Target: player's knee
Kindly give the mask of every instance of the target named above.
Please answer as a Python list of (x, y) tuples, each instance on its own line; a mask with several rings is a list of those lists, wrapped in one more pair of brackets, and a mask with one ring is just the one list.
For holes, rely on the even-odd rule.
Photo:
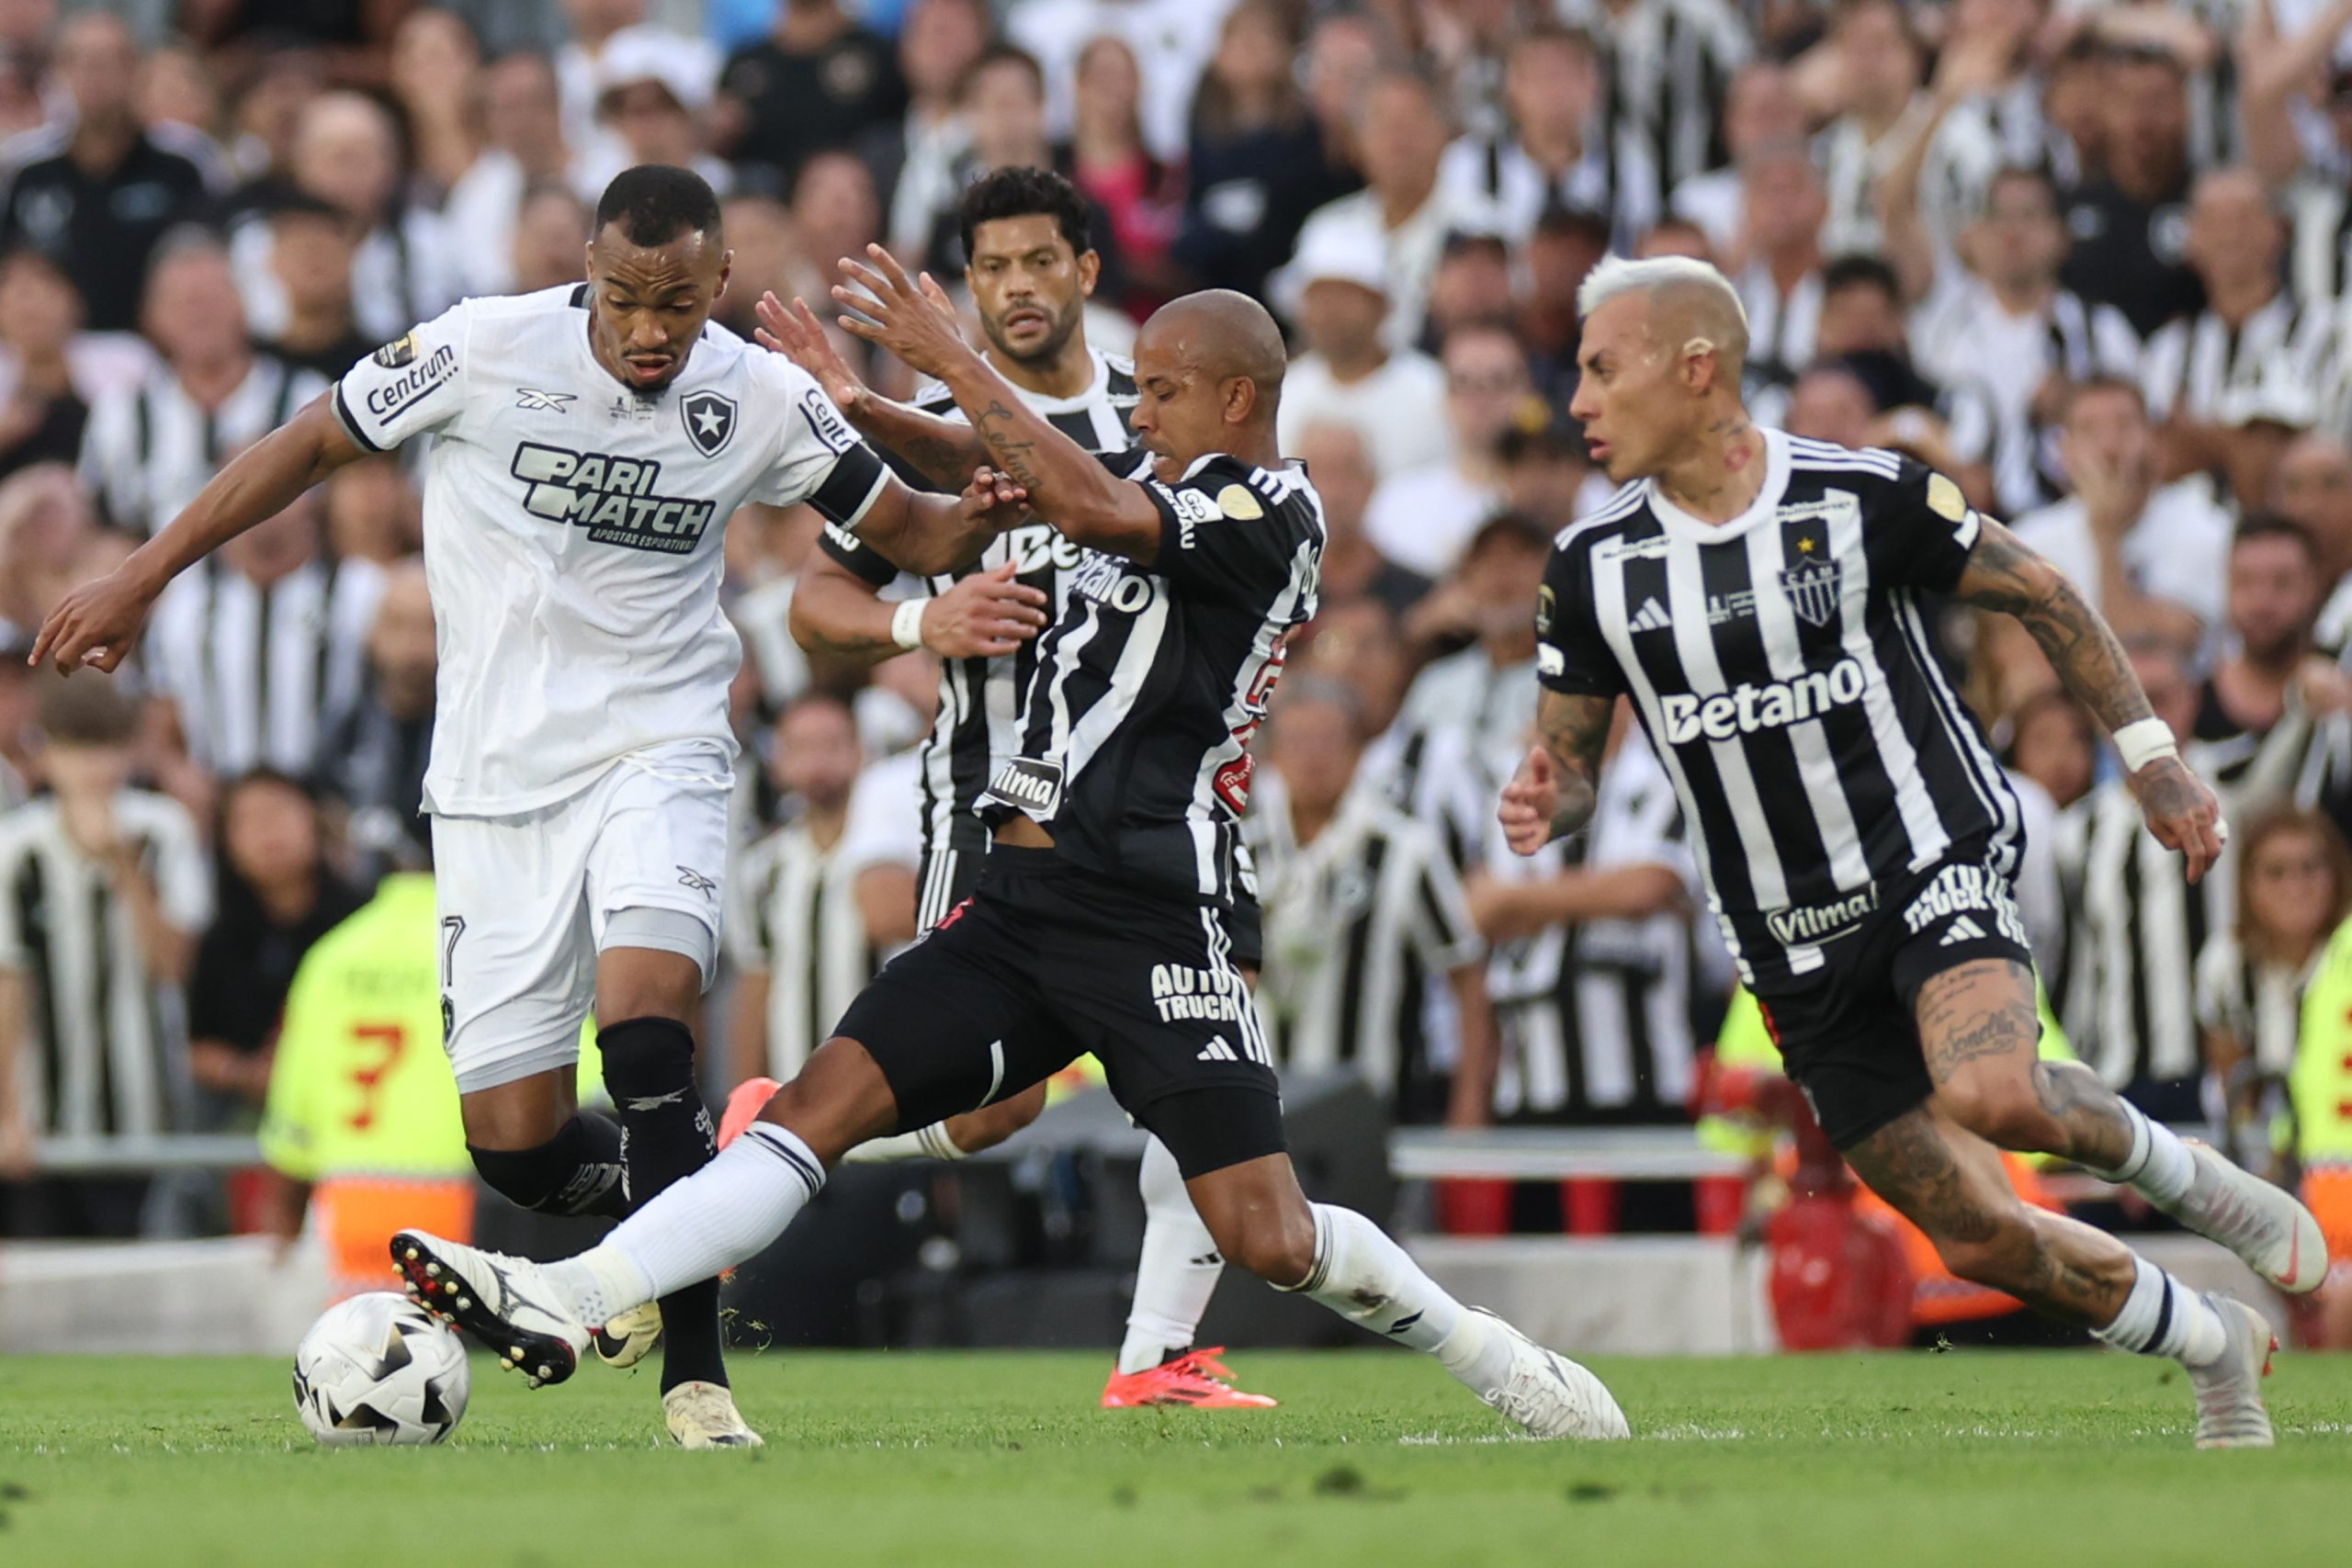
[(830, 1167), (855, 1145), (897, 1130), (899, 1119), (895, 1097), (875, 1059), (854, 1040), (837, 1036), (814, 1052), (797, 1075), (777, 1090), (760, 1112), (760, 1120), (786, 1127), (802, 1139)]
[(615, 1097), (666, 1093), (694, 1079), (695, 1040), (691, 1030), (674, 1016), (616, 1013), (610, 1015), (622, 1021), (600, 1029), (598, 1039), (604, 1081)]
[(1227, 1261), (1271, 1283), (1286, 1289), (1296, 1285), (1313, 1271), (1315, 1261), (1315, 1232), (1312, 1212), (1302, 1204), (1294, 1210), (1288, 1206), (1255, 1210), (1240, 1220), (1224, 1226), (1211, 1225), (1213, 1238)]
[(2030, 1081), (1962, 1077), (1954, 1079), (1939, 1090), (1939, 1101), (1946, 1112), (1962, 1126), (2002, 1149), (2041, 1152), (2063, 1147), (2064, 1130), (2042, 1104)]

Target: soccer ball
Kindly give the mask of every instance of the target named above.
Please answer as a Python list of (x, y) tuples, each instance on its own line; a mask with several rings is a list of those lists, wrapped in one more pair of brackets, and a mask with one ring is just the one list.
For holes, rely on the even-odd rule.
[(435, 1443), (455, 1429), (463, 1415), (469, 1392), (469, 1366), (458, 1335), (399, 1292), (370, 1292), (349, 1298), (332, 1306), (305, 1335), (296, 1352), (292, 1388), (297, 1413), (315, 1439), (328, 1446)]

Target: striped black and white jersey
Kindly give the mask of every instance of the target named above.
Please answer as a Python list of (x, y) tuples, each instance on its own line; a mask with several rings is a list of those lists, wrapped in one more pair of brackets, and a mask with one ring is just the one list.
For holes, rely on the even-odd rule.
[[(970, 811), (998, 764), (1019, 751), (1021, 706), (1039, 656), (1039, 642), (1032, 639), (1007, 655), (943, 661), (935, 717), (922, 746), (921, 801), (927, 869), (922, 922), (926, 928), (945, 914), (951, 891), (968, 883), (956, 865), (960, 857), (986, 853), (985, 834)], [(1019, 581), (1046, 593), (1049, 618), (1060, 615), (1084, 553), (1046, 523), (1034, 522), (1005, 533), (961, 572), (924, 579), (902, 576), (888, 560), (838, 528), (827, 528), (819, 547), (877, 588), (897, 584), (903, 594), (943, 592), (961, 577), (1014, 561)], [(1096, 369), (1089, 388), (1074, 398), (1057, 400), (1021, 392), (1023, 403), (1091, 453), (1125, 453), (1133, 444), (1127, 422), (1137, 397), (1131, 362), (1091, 349)], [(967, 423), (952, 397), (933, 388), (918, 396), (914, 406), (937, 417)]]
[[(1696, 1010), (1702, 984), (1727, 992), (1719, 949), (1681, 913), (1668, 910), (1641, 919), (1614, 918), (1558, 924), (1496, 947), (1487, 970), (1500, 1043), (1493, 1111), (1499, 1120), (1527, 1122), (1683, 1123), (1698, 1046)], [(1527, 857), (1498, 852), (1489, 856), (1490, 874), (1511, 883), (1541, 882), (1577, 870), (1603, 872), (1642, 865), (1661, 865), (1684, 880), (1693, 900), (1700, 893), (1698, 872), (1672, 784), (1642, 738), (1631, 735), (1604, 769), (1589, 829)]]
[(2306, 304), (2283, 289), (2234, 327), (2210, 308), (2169, 323), (2150, 336), (2142, 360), (2142, 382), (2151, 417), (2159, 423), (2174, 418), (2235, 427), (2262, 419), (2292, 429), (2310, 428), (2321, 415), (2337, 348), (2337, 301), (2330, 297)]
[(1453, 971), (1478, 962), (1484, 953), (1457, 875), (1438, 834), (1364, 787), (1353, 788), (1317, 837), (1302, 844), (1274, 774), (1247, 821), (1265, 906), (1265, 955), (1255, 997), (1282, 1070), (1294, 1074), (1354, 1069), (1401, 1122), (1427, 1122), (1443, 1114), (1449, 1071), (1458, 1057), (1458, 1040), (1434, 1041), (1429, 1028), (1428, 997)]
[(1622, 121), (1588, 147), (1582, 159), (1557, 175), (1542, 169), (1517, 141), (1500, 136), (1464, 136), (1449, 146), (1441, 160), (1438, 179), (1488, 208), (1502, 235), (1515, 244), (1524, 244), (1546, 212), (1565, 210), (1592, 215), (1608, 224), (1614, 248), (1627, 253), (1660, 220), (1666, 197), (1653, 156), (1653, 142)]
[(2249, 1055), (2256, 1071), (2270, 1077), (2283, 1077), (2292, 1070), (2300, 1044), (2302, 998), (2325, 953), (2324, 942), (2301, 967), (2284, 960), (2257, 960), (2249, 955), (2231, 931), (2217, 931), (2198, 956), (2195, 976), (2197, 1016), (2201, 1028), (2231, 1036)]
[(231, 777), (261, 764), (306, 779), (332, 760), (321, 755), (322, 742), (345, 725), (365, 692), (368, 640), (385, 587), (383, 570), (369, 561), (328, 562), (314, 559), (266, 585), (220, 564), (177, 578), (159, 601), (148, 640), (150, 673), (175, 703), (191, 755), (218, 775)]
[(95, 401), (84, 437), (78, 470), (112, 525), (145, 537), (169, 524), (234, 453), (277, 428), (329, 384), (313, 372), (290, 367), (270, 354), (257, 354), (248, 373), (217, 409), (208, 409), (192, 398), (169, 365), (157, 363), (137, 385), (102, 395)]
[(1763, 486), (1747, 512), (1719, 525), (1694, 519), (1644, 479), (1559, 535), (1538, 600), (1539, 678), (1552, 692), (1593, 696), (1629, 694), (1693, 827), (1711, 901), (1744, 980), (1763, 995), (1824, 965), (1823, 944), (1852, 931), (1877, 911), (1882, 886), (1964, 848), (2014, 872), (2019, 807), (1980, 730), (1936, 662), (1917, 604), (1919, 592), (1953, 589), (1983, 526), (1951, 480), (1890, 451), (1849, 449), (1766, 430)]
[(1036, 668), (1023, 704), (1020, 750), (999, 766), (980, 798), (981, 814), (991, 825), (1022, 814), (1049, 828), (1064, 859), (1129, 883), (1224, 906), (1240, 890), (1238, 819), (1248, 805), (1253, 761), (1248, 750), (1279, 678), (1289, 632), (1315, 614), (1325, 527), (1321, 501), (1300, 464), (1266, 470), (1223, 453), (1201, 457), (1174, 479), (1159, 479), (1148, 453), (1101, 457), (1104, 468), (1138, 484), (1160, 515), (1160, 540), (1149, 565), (1087, 549), (1071, 575), (1061, 616), (1039, 640)]
[[(183, 1126), (187, 1105), (185, 1008), (179, 989), (156, 979), (146, 964), (132, 907), (116, 889), (113, 874), (74, 843), (55, 797), (45, 795), (0, 818), (0, 966), (21, 976), (25, 1000), (17, 1087), (29, 1123), (46, 1137), (151, 1136)], [(152, 881), (164, 920), (192, 939), (210, 922), (213, 902), (210, 867), (194, 820), (177, 802), (160, 795), (125, 789), (112, 802), (116, 826)]]
[[(731, 907), (724, 922), (731, 958), (741, 970), (764, 975), (768, 985), (765, 1021), (767, 1074), (783, 1080), (796, 1075), (817, 1046), (831, 1037), (842, 1013), (891, 954), (871, 940), (855, 889), (861, 874), (880, 864), (902, 864), (911, 871), (916, 849), (911, 832), (877, 834), (857, 820), (860, 804), (854, 804), (838, 837), (831, 843), (820, 843), (805, 821), (789, 822), (743, 850), (728, 885)], [(902, 804), (908, 772), (893, 760), (876, 766), (889, 770)]]
[(1558, 8), (1563, 22), (1588, 29), (1606, 43), (1609, 51), (1608, 115), (1612, 125), (1629, 128), (1651, 148), (1651, 161), (1668, 186), (1729, 161), (1721, 116), (1731, 76), (1754, 50), (1738, 11), (1724, 0), (1653, 0), (1627, 6), (1604, 0), (1566, 0)]

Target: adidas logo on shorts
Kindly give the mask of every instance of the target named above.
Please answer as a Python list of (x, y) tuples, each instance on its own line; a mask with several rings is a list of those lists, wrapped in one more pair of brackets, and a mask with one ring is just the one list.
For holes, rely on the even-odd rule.
[(1944, 935), (1939, 940), (1939, 945), (1947, 946), (1972, 940), (1984, 940), (1987, 934), (1974, 920), (1965, 915), (1955, 917)]
[(1215, 1038), (1198, 1053), (1196, 1059), (1205, 1061), (1238, 1061), (1239, 1057), (1232, 1046), (1221, 1035)]

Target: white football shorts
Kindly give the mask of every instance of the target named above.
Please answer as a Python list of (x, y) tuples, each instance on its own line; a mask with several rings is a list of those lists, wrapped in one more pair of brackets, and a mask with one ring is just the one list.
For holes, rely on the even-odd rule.
[(598, 953), (608, 947), (652, 947), (695, 957), (707, 988), (716, 968), (727, 854), (731, 768), (724, 754), (706, 741), (651, 747), (620, 759), (586, 789), (549, 807), (503, 817), (438, 816), (433, 822), (447, 1048), (461, 1094), (492, 1087), (572, 1064), (594, 994)]

